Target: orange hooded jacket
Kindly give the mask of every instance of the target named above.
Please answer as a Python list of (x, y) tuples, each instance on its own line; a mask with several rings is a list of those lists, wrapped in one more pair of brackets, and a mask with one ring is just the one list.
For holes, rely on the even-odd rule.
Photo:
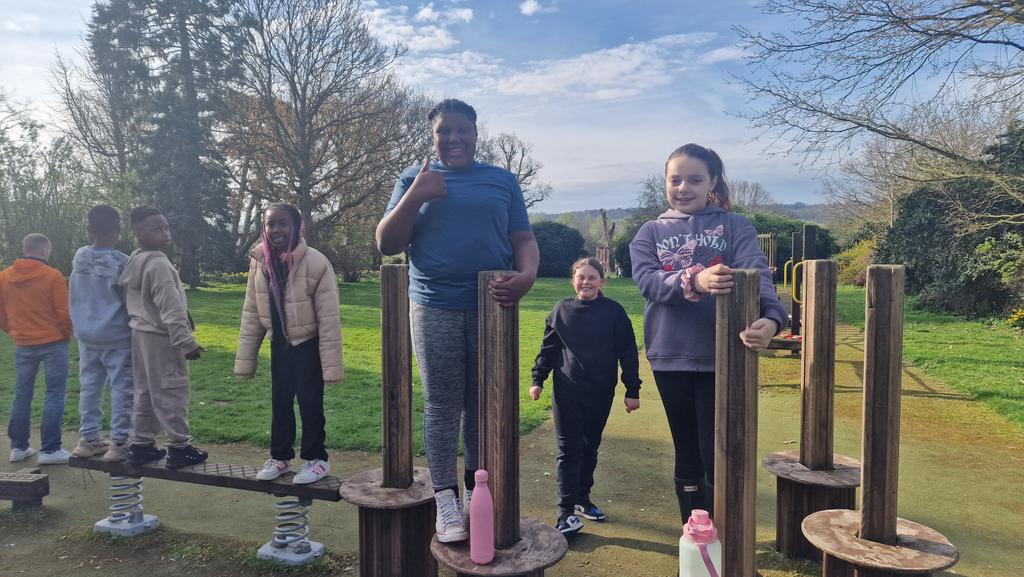
[(11, 266), (0, 272), (0, 329), (9, 334), (17, 346), (30, 346), (46, 344), (70, 339), (73, 335), (68, 306), (68, 286), (61, 273), (40, 259), (23, 257), (16, 260)]

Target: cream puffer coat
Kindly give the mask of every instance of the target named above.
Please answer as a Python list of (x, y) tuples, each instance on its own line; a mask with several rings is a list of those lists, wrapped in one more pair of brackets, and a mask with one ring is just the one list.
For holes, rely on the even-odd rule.
[[(293, 252), (293, 263), (284, 295), (286, 330), (289, 342), (294, 346), (318, 336), (321, 361), (324, 381), (328, 383), (340, 382), (344, 376), (338, 288), (335, 274), (328, 260), (323, 254), (301, 242)], [(243, 308), (238, 346), (233, 373), (241, 377), (252, 377), (256, 373), (258, 353), (265, 336), (272, 336), (271, 297), (264, 265), (262, 245), (258, 245), (250, 251), (251, 263)]]

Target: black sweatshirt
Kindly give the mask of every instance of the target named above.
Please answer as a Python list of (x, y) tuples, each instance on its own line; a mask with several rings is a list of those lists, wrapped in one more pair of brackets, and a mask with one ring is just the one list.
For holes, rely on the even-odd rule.
[(536, 358), (532, 373), (533, 384), (541, 387), (551, 371), (555, 370), (554, 378), (558, 388), (567, 394), (591, 394), (598, 393), (613, 394), (617, 381), (617, 364), (621, 364), (623, 382), (626, 387), (626, 397), (638, 398), (640, 386), (638, 353), (632, 324), (624, 308), (616, 301), (601, 295), (590, 302), (573, 297), (562, 300), (547, 318), (541, 349)]

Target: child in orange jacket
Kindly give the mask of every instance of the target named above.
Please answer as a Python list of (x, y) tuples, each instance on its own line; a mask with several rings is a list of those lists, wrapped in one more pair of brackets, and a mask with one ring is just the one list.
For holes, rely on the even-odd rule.
[(61, 425), (63, 417), (69, 364), (68, 343), (72, 335), (72, 326), (68, 310), (68, 287), (62, 273), (47, 264), (52, 248), (49, 238), (41, 234), (31, 233), (22, 240), (23, 255), (0, 274), (0, 329), (9, 334), (15, 344), (15, 362), (16, 382), (8, 433), (11, 443), (10, 462), (25, 461), (37, 452), (29, 445), (31, 406), (39, 364), (43, 365), (46, 384), (46, 394), (40, 430), (41, 440), (41, 453), (38, 458), (38, 464), (66, 464), (70, 454), (61, 447)]

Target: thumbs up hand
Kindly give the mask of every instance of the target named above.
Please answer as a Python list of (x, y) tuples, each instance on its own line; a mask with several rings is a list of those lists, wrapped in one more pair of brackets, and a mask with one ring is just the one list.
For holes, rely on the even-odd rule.
[(414, 180), (407, 193), (411, 198), (422, 204), (432, 200), (444, 197), (447, 195), (445, 180), (443, 174), (439, 172), (431, 170), (429, 157), (425, 159), (422, 169)]

